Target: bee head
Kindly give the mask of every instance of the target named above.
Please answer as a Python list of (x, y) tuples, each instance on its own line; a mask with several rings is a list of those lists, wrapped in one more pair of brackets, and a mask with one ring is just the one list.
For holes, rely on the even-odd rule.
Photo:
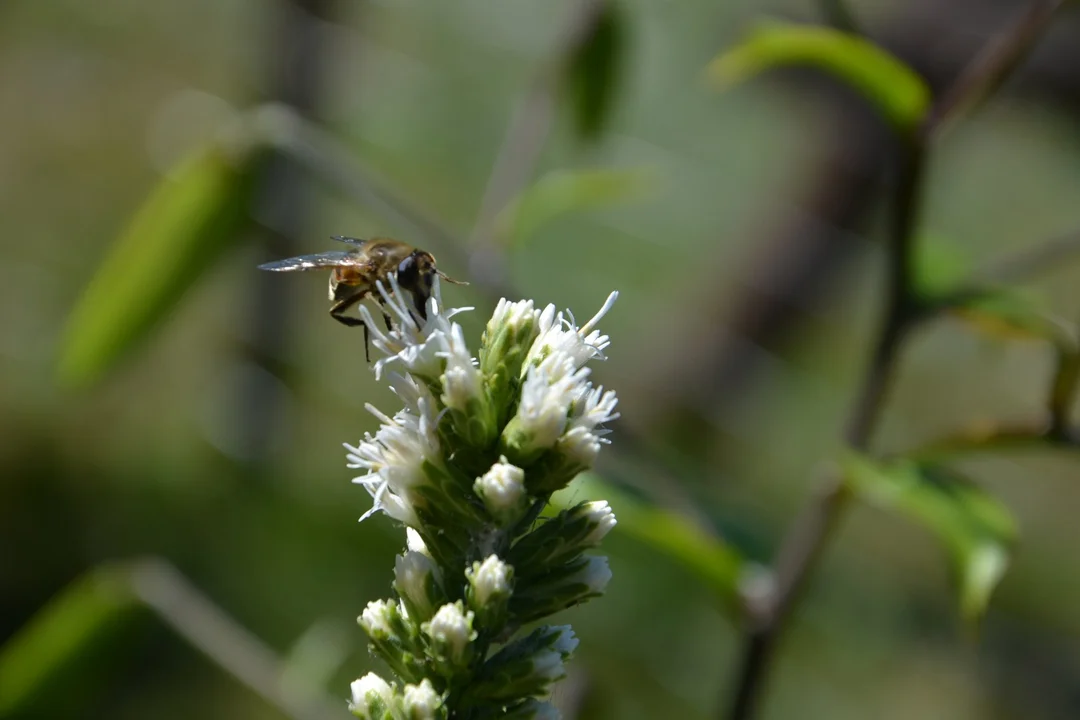
[(428, 252), (421, 250), (415, 250), (400, 263), (397, 269), (397, 279), (401, 288), (410, 291), (413, 295), (415, 307), (421, 318), (426, 319), (426, 309), (427, 301), (431, 294), (434, 279), (437, 274), (434, 257)]

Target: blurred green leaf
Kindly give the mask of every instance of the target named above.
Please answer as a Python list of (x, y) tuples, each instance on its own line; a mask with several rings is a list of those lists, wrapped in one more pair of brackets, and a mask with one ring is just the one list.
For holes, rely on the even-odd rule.
[(939, 293), (937, 300), (930, 294), (927, 306), (931, 311), (944, 310), (985, 333), (1009, 339), (1033, 339), (1051, 343), (1056, 353), (1057, 363), (1047, 398), (1050, 426), (1041, 436), (1046, 442), (1069, 441), (1073, 437), (1069, 430), (1069, 415), (1080, 377), (1080, 345), (1075, 328), (1043, 311), (1036, 301), (1014, 288), (975, 288)]
[(624, 18), (617, 3), (612, 0), (605, 0), (588, 33), (575, 48), (566, 65), (565, 89), (574, 114), (575, 128), (579, 136), (587, 140), (596, 139), (607, 126), (620, 80), (624, 46)]
[(923, 234), (916, 243), (914, 284), (920, 297), (929, 297), (942, 296), (950, 290), (959, 286), (971, 274), (973, 263), (970, 254), (964, 251), (955, 243), (934, 234)]
[(98, 381), (129, 350), (148, 336), (158, 326), (200, 276), (241, 239), (247, 218), (257, 167), (265, 146), (246, 137), (240, 148), (218, 144), (204, 148), (184, 160), (150, 195), (114, 244), (70, 316), (60, 353), (58, 373), (61, 383), (71, 387), (83, 387)]
[(566, 170), (549, 172), (528, 188), (502, 211), (496, 219), (497, 236), (506, 244), (523, 244), (545, 224), (565, 214), (599, 208), (640, 197), (645, 193), (649, 185), (649, 178), (643, 170)]
[(878, 461), (850, 451), (843, 460), (845, 482), (860, 498), (875, 505), (907, 515), (927, 526), (938, 535), (948, 549), (957, 581), (961, 614), (968, 620), (975, 620), (985, 612), (992, 592), (1005, 572), (1017, 534), (1015, 523), (1009, 511), (994, 498), (952, 470), (930, 464), (921, 464), (905, 459)]
[(278, 681), (281, 687), (299, 695), (312, 689), (330, 686), (335, 674), (340, 671), (351, 653), (355, 650), (351, 624), (344, 624), (338, 618), (319, 621), (307, 629), (294, 643), (283, 661), (283, 671)]
[(564, 508), (586, 499), (607, 501), (614, 511), (617, 521), (616, 532), (633, 537), (669, 557), (694, 575), (720, 599), (723, 606), (735, 613), (740, 606), (741, 594), (748, 582), (759, 576), (763, 569), (753, 563), (746, 561), (736, 549), (677, 513), (648, 503), (620, 490), (588, 472), (552, 499), (553, 504)]
[(118, 568), (105, 567), (86, 573), (57, 595), (0, 648), (0, 717), (10, 716), (45, 694), (58, 692), (70, 668), (92, 656), (99, 644), (111, 638), (140, 605), (129, 589), (126, 572)]
[(707, 68), (708, 75), (722, 87), (731, 86), (769, 69), (786, 66), (806, 66), (820, 69), (850, 86), (862, 95), (896, 128), (905, 132), (912, 130), (920, 123), (929, 109), (931, 97), (929, 89), (921, 77), (901, 61), (867, 40), (834, 29), (769, 22), (758, 27), (742, 42), (714, 59)]
[(1047, 340), (1063, 350), (1071, 351), (1076, 345), (1074, 334), (1065, 324), (1043, 311), (1035, 300), (1014, 289), (991, 289), (966, 292), (956, 298), (943, 300), (945, 310), (983, 332), (1007, 338)]

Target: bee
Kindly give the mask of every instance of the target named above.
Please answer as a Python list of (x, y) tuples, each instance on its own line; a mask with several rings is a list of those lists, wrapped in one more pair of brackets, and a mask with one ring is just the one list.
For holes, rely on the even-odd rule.
[[(377, 289), (377, 283), (381, 280), (388, 289), (390, 275), (395, 273), (399, 288), (410, 292), (417, 315), (423, 320), (427, 320), (427, 306), (436, 276), (454, 284), (464, 285), (468, 283), (452, 279), (436, 267), (435, 258), (429, 253), (403, 242), (388, 238), (359, 239), (341, 236), (331, 236), (334, 240), (351, 245), (352, 249), (345, 251), (332, 251), (289, 258), (259, 265), (259, 269), (278, 272), (306, 271), (330, 268), (329, 297), (332, 303), (329, 313), (337, 321), (349, 327), (364, 327), (365, 357), (370, 363), (368, 327), (361, 318), (345, 315), (346, 311), (369, 296), (374, 297), (382, 306), (384, 302)], [(392, 329), (390, 317), (383, 306), (384, 320), (388, 330)]]

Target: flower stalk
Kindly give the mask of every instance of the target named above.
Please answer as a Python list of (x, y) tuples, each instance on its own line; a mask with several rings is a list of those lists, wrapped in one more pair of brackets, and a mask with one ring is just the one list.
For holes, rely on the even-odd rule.
[(369, 491), (374, 504), (361, 520), (381, 511), (406, 527), (407, 548), (395, 561), (392, 598), (370, 602), (359, 620), (373, 651), (396, 677), (391, 682), (372, 672), (353, 683), (350, 709), (357, 717), (384, 720), (435, 718), (556, 718), (559, 714), (545, 699), (579, 643), (569, 626), (541, 625), (521, 636), (519, 630), (602, 593), (612, 577), (606, 558), (587, 555), (616, 524), (607, 502), (589, 502), (555, 513), (545, 513), (549, 497), (591, 466), (606, 439), (604, 425), (617, 418), (615, 392), (591, 385), (589, 361), (601, 359), (610, 339), (595, 328), (618, 296), (613, 292), (596, 316), (579, 328), (571, 315), (525, 301), (500, 301), (484, 331), (477, 360), (472, 357), (461, 326), (451, 320), (461, 309), (443, 311), (437, 284), (425, 319), (418, 318), (392, 276), (389, 287), (379, 286), (382, 302), (394, 323), (385, 331), (366, 308), (359, 309), (381, 357), (373, 365), (378, 378), (385, 376), (404, 407), (392, 416), (368, 405), (381, 427), (354, 446), (347, 445), (349, 467), (367, 471), (353, 481)]

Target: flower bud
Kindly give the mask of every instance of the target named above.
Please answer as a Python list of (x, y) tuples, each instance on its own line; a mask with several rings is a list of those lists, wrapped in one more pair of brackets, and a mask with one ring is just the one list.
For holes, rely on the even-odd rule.
[(402, 703), (405, 719), (410, 720), (441, 720), (447, 716), (443, 697), (436, 691), (430, 680), (424, 678), (419, 685), (408, 684), (404, 688)]
[(523, 384), (517, 411), (504, 430), (501, 437), (501, 450), (515, 465), (526, 467), (554, 446), (567, 427), (569, 413), (574, 402), (591, 388), (587, 380), (588, 368), (575, 369), (569, 357), (557, 354), (546, 358), (537, 366), (529, 367)]
[(430, 554), (425, 544), (423, 539), (417, 531), (411, 527), (406, 527), (406, 534), (407, 550), (419, 553), (430, 557)]
[(446, 367), (441, 379), (443, 390), (441, 397), (450, 415), (451, 422), (458, 437), (475, 448), (485, 448), (490, 445), (498, 430), (495, 411), (484, 388), (480, 372), (474, 365), (465, 342), (461, 326), (455, 323), (446, 339), (446, 350), (442, 353), (446, 360)]
[(366, 720), (381, 720), (390, 716), (396, 700), (393, 687), (378, 675), (372, 672), (355, 681), (351, 685), (351, 700), (349, 704), (349, 710), (355, 715)]
[(418, 640), (416, 624), (412, 622), (399, 604), (391, 600), (370, 601), (358, 621), (369, 638), (371, 650), (383, 659), (396, 674), (403, 677), (413, 677), (422, 667), (423, 650)]
[(506, 609), (512, 591), (513, 569), (493, 554), (481, 562), (475, 562), (465, 572), (468, 583), (466, 594), (468, 604), (475, 614), (481, 627), (489, 630), (501, 627), (505, 621)]
[(461, 600), (454, 603), (448, 603), (442, 606), (429, 621), (422, 624), (421, 629), (429, 638), (432, 656), (436, 660), (444, 674), (451, 676), (467, 668), (473, 653), (472, 642), (477, 635), (473, 628), (474, 613), (465, 611)]
[(483, 334), (480, 356), (480, 370), (492, 405), (496, 410), (498, 427), (505, 423), (507, 412), (512, 405), (512, 400), (517, 391), (524, 357), (536, 337), (537, 329), (537, 313), (531, 300), (513, 303), (501, 298)]
[(521, 469), (508, 463), (504, 455), (498, 463), (494, 464), (489, 471), (474, 482), (474, 492), (480, 497), (491, 516), (502, 526), (508, 526), (520, 518), (527, 506), (526, 490), (524, 483), (525, 474)]
[(369, 602), (359, 619), (359, 623), (370, 638), (394, 638), (400, 634), (400, 625), (402, 621), (397, 605), (391, 600), (378, 600)]
[(410, 551), (396, 558), (394, 588), (398, 593), (406, 607), (413, 622), (418, 624), (429, 620), (438, 608), (445, 600), (445, 596), (441, 588), (439, 571), (430, 558), (422, 553)]
[(608, 502), (604, 501), (585, 502), (571, 510), (571, 517), (575, 519), (580, 518), (588, 528), (587, 533), (582, 540), (582, 544), (587, 547), (594, 547), (599, 545), (602, 540), (617, 524), (617, 520)]
[(580, 328), (576, 328), (572, 314), (568, 319), (561, 312), (556, 313), (553, 305), (547, 306), (540, 314), (537, 322), (538, 328), (537, 336), (526, 356), (525, 367), (538, 364), (551, 354), (563, 354), (570, 357), (575, 368), (580, 368), (588, 361), (595, 358), (604, 359), (603, 351), (610, 344), (608, 336), (600, 334), (594, 328), (611, 308), (618, 297), (618, 292), (612, 292), (596, 315)]

